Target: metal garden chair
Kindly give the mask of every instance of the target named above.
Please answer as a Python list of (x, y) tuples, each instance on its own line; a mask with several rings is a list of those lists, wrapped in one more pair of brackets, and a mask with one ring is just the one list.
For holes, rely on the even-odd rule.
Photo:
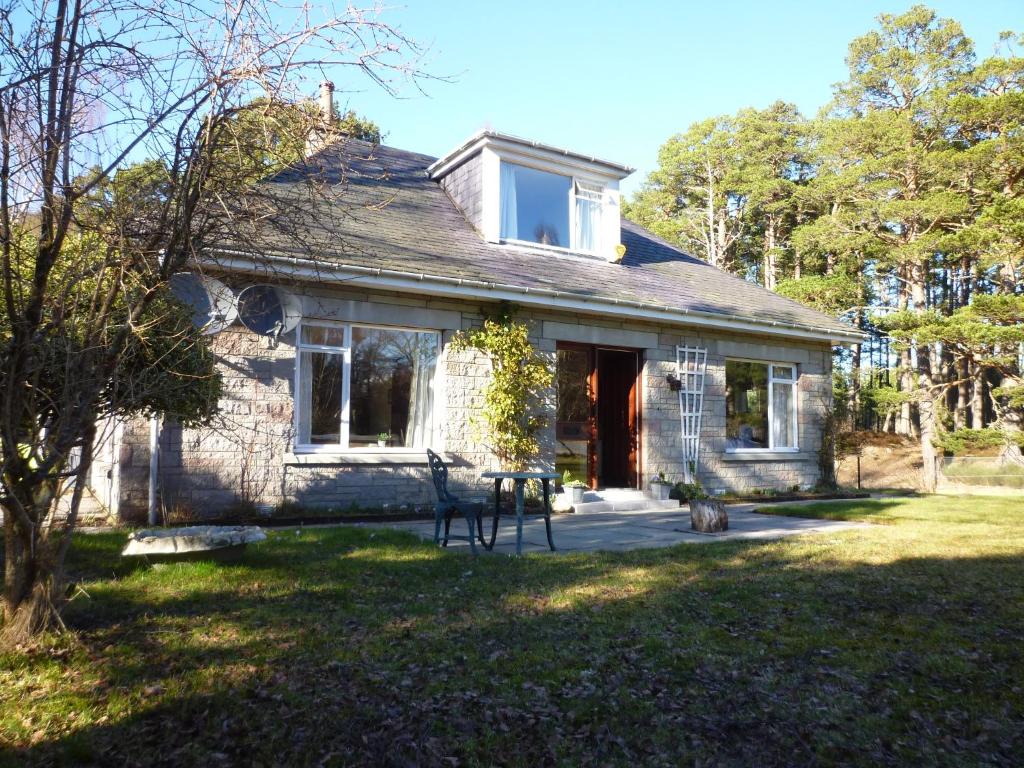
[[(440, 539), (442, 519), (444, 523), (444, 535), (442, 546), (447, 547), (449, 539), (468, 540), (473, 554), (477, 554), (475, 539), (479, 533), (482, 542), (482, 523), (483, 503), (461, 501), (447, 490), (448, 469), (441, 457), (427, 448), (427, 453), (433, 480), (438, 498), (435, 508), (435, 530), (434, 539), (435, 545)], [(450, 535), (451, 519), (455, 513), (460, 513), (467, 519), (469, 536)]]

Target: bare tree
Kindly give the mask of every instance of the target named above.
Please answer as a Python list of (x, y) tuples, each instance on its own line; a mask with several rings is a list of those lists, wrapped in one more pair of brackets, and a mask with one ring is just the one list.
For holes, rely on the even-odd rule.
[(98, 420), (113, 415), (160, 413), (201, 423), (215, 410), (220, 385), (205, 345), (164, 289), (168, 278), (209, 247), (266, 213), (253, 179), (276, 167), (322, 127), (318, 111), (290, 107), (329, 73), (346, 70), (388, 90), (421, 79), (419, 47), (382, 19), (380, 6), (365, 10), (263, 0), (31, 0), (0, 2), (0, 270), (3, 311), (0, 317), (0, 502), (4, 515), (4, 578), (2, 644), (16, 644), (57, 623), (63, 595), (62, 571), (86, 483)]

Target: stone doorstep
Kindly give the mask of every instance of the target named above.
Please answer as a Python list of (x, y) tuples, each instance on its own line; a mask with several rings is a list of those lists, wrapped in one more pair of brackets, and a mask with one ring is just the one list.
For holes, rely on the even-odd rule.
[(599, 512), (646, 511), (679, 509), (679, 503), (675, 500), (657, 500), (648, 495), (644, 490), (628, 489), (605, 489), (597, 491), (587, 491), (584, 495), (584, 502), (574, 507), (576, 513)]
[(657, 500), (650, 498), (631, 499), (587, 502), (575, 505), (575, 512), (579, 514), (585, 513), (602, 512), (649, 511), (679, 509), (679, 502), (675, 500)]

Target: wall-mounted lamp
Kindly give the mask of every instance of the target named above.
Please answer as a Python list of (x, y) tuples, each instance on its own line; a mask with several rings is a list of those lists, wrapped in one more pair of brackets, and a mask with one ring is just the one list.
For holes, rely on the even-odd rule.
[(675, 375), (670, 373), (666, 376), (666, 380), (668, 383), (672, 392), (677, 392), (681, 390), (682, 384), (681, 380)]

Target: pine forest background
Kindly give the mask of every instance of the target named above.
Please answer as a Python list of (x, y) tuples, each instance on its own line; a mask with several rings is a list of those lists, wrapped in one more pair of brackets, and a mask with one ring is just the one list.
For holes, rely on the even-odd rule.
[(848, 79), (833, 86), (833, 100), (811, 118), (783, 101), (697, 122), (661, 146), (658, 167), (626, 206), (626, 215), (665, 239), (718, 266), (857, 326), (868, 334), (864, 344), (835, 350), (836, 420), (846, 430), (878, 430), (919, 438), (925, 465), (946, 447), (999, 444), (1019, 461), (1024, 391), (1020, 374), (1024, 355), (1024, 51), (1024, 35), (1006, 31), (983, 58), (956, 20), (943, 18), (922, 5), (901, 14), (879, 16), (876, 28), (852, 40), (847, 52)]

